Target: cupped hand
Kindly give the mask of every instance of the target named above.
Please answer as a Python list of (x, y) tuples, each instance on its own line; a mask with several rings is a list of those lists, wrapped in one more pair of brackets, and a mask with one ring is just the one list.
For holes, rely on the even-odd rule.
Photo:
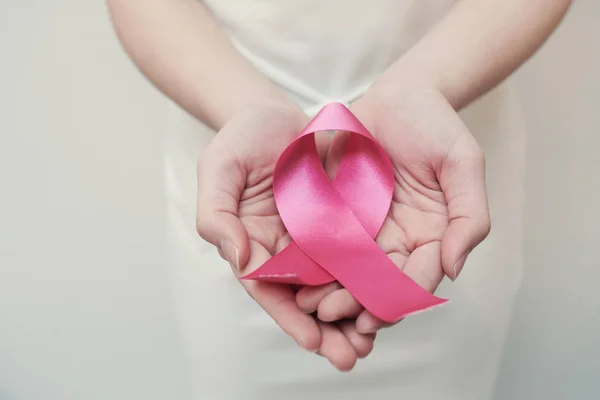
[[(203, 238), (218, 247), (220, 255), (230, 263), (237, 278), (256, 269), (292, 241), (277, 211), (273, 195), (272, 183), (274, 167), (280, 154), (307, 124), (308, 118), (298, 110), (282, 105), (265, 107), (250, 108), (233, 117), (219, 132), (208, 147), (199, 164), (198, 173), (198, 194), (197, 231)], [(296, 290), (289, 285), (247, 280), (239, 280), (248, 294), (272, 317), (274, 321), (304, 349), (321, 354), (340, 370), (350, 370), (358, 358), (366, 356), (373, 347), (374, 334), (357, 334), (354, 323), (345, 321), (325, 322), (318, 320), (298, 307), (295, 298)], [(324, 156), (329, 146), (329, 136), (324, 135), (316, 137), (320, 154)]]
[[(377, 98), (367, 94), (352, 106), (352, 110), (388, 153), (394, 167), (395, 185), (392, 202), (386, 219), (376, 238), (377, 243), (399, 268), (422, 287), (433, 293), (446, 275), (453, 280), (457, 278), (469, 254), (489, 233), (490, 221), (486, 191), (484, 155), (477, 142), (458, 115), (441, 94), (435, 91), (422, 89), (401, 97), (391, 98)], [(348, 291), (335, 282), (321, 287), (305, 287), (297, 293), (297, 305), (306, 312), (316, 311), (319, 319), (325, 321), (355, 318), (358, 332), (373, 333), (387, 325), (363, 308)], [(337, 133), (326, 156), (326, 168), (333, 177), (343, 155), (347, 133)]]

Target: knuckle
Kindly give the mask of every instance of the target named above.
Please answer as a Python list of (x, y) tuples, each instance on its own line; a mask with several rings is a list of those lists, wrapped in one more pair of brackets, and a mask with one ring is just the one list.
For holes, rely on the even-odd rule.
[(195, 225), (196, 229), (196, 231), (202, 238), (206, 239), (207, 232), (209, 228), (210, 224), (209, 218), (203, 213), (198, 213), (196, 217)]
[(479, 229), (478, 231), (478, 235), (481, 239), (482, 240), (484, 239), (490, 234), (491, 230), (491, 220), (488, 214), (487, 216), (482, 217), (479, 222), (478, 225)]
[(479, 167), (485, 167), (486, 158), (485, 155), (484, 151), (477, 145), (471, 150), (469, 159), (474, 166)]

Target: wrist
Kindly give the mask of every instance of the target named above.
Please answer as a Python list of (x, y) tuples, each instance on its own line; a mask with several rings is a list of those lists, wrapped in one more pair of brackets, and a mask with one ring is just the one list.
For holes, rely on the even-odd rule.
[(369, 102), (392, 103), (407, 97), (411, 97), (416, 93), (426, 91), (430, 93), (434, 91), (442, 95), (455, 110), (459, 110), (466, 105), (469, 99), (467, 98), (468, 86), (463, 77), (454, 75), (442, 66), (434, 63), (428, 62), (429, 58), (424, 58), (418, 54), (424, 53), (411, 50), (401, 57), (379, 76), (365, 95)]
[(215, 105), (219, 113), (218, 117), (213, 119), (211, 126), (216, 132), (220, 131), (226, 123), (242, 114), (259, 115), (264, 115), (266, 119), (267, 115), (277, 114), (286, 116), (292, 122), (305, 123), (307, 118), (302, 111), (300, 107), (296, 104), (278, 88), (270, 89), (266, 88), (260, 93), (255, 93), (250, 96), (239, 97), (226, 106), (220, 107)]
[(407, 68), (403, 69), (393, 66), (378, 78), (364, 96), (367, 100), (373, 102), (394, 103), (411, 96), (416, 92), (425, 91), (433, 91), (440, 92), (439, 85), (434, 76), (423, 71), (417, 71)]
[(302, 109), (286, 95), (282, 93), (276, 93), (272, 96), (267, 96), (257, 99), (253, 102), (248, 104), (247, 108), (265, 114), (275, 114), (283, 116), (289, 120), (290, 124), (301, 126), (300, 130), (305, 126), (309, 119)]
[(285, 99), (273, 97), (263, 96), (241, 104), (229, 114), (228, 119), (223, 121), (223, 126), (219, 126), (216, 130), (218, 132), (226, 125), (233, 121), (269, 121), (276, 124), (283, 123), (287, 129), (299, 132), (304, 128), (309, 121), (308, 117), (299, 106), (292, 102)]
[(392, 81), (389, 80), (376, 82), (362, 97), (358, 99), (352, 104), (351, 108), (353, 112), (369, 130), (376, 130), (376, 122), (387, 115), (394, 114), (403, 109), (409, 104), (417, 98), (426, 98), (431, 95), (442, 96), (441, 90), (423, 80), (411, 79)]

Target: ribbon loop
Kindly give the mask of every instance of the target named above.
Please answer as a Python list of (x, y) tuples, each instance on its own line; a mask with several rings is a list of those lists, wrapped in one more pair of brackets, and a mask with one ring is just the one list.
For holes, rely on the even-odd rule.
[[(370, 313), (385, 321), (393, 323), (410, 314), (441, 304), (446, 301), (427, 292), (402, 272), (378, 246), (374, 240), (388, 212), (394, 189), (394, 170), (388, 156), (367, 130), (346, 107), (337, 102), (324, 107), (284, 151), (276, 164), (273, 185), (275, 200), (281, 218), (293, 240), (287, 247), (256, 270), (242, 278), (303, 285), (320, 285), (338, 280)], [(335, 180), (330, 180), (323, 168), (315, 147), (314, 132), (340, 130), (353, 133), (348, 140)]]

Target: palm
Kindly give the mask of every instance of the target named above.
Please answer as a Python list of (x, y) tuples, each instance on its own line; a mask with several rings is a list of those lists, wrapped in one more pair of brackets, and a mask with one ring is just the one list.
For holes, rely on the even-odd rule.
[[(451, 248), (455, 244), (448, 242), (442, 250), (442, 241), (452, 220), (466, 216), (462, 198), (469, 193), (460, 193), (462, 185), (456, 178), (465, 181), (468, 176), (462, 176), (458, 163), (470, 163), (469, 157), (475, 160), (472, 173), (478, 174), (483, 171), (483, 157), (478, 145), (454, 111), (438, 93), (422, 92), (400, 104), (393, 105), (387, 110), (363, 111), (358, 103), (356, 112), (370, 125), (374, 135), (388, 153), (394, 167), (395, 184), (393, 197), (389, 213), (377, 238), (377, 242), (399, 267), (426, 289), (433, 292), (442, 280), (445, 273), (452, 278), (456, 277), (455, 263), (460, 254), (454, 254)], [(484, 211), (488, 210), (483, 193)], [(481, 169), (477, 164), (481, 158)]]
[(258, 246), (263, 251), (273, 255), (282, 249), (289, 241), (289, 236), (281, 219), (277, 211), (273, 194), (272, 183), (272, 166), (269, 164), (250, 172), (248, 176), (245, 188), (240, 197), (238, 213), (240, 219), (242, 223), (246, 228), (251, 243), (251, 247)]
[[(235, 271), (237, 276), (244, 275), (258, 268), (290, 243), (291, 239), (277, 211), (272, 188), (274, 166), (279, 156), (308, 121), (306, 117), (280, 110), (258, 110), (237, 116), (224, 127), (210, 145), (199, 167), (199, 231), (208, 241), (221, 245), (224, 236), (237, 247), (237, 264), (243, 271)], [(288, 285), (248, 280), (240, 280), (245, 289), (271, 316), (279, 325), (303, 347), (313, 351), (318, 351), (337, 367), (344, 370), (352, 368), (358, 356), (366, 356), (372, 347), (373, 337), (359, 335), (350, 323), (335, 324), (318, 321), (298, 308), (295, 290)], [(328, 135), (319, 135), (316, 146), (323, 157), (329, 145)], [(203, 209), (212, 209), (213, 213), (203, 213)], [(222, 256), (227, 256), (227, 251), (222, 251)]]
[[(443, 192), (439, 189), (431, 189), (422, 184), (418, 178), (402, 167), (396, 167), (394, 193), (388, 214), (376, 239), (377, 243), (400, 269), (411, 267), (410, 275), (428, 290), (433, 291), (442, 279), (443, 273), (439, 255), (441, 240), (448, 224), (448, 211)], [(425, 263), (429, 264), (430, 268), (417, 268)]]
[[(228, 141), (227, 146), (234, 149), (233, 154), (236, 158), (236, 164), (241, 167), (245, 182), (239, 200), (237, 215), (246, 229), (250, 241), (251, 253), (256, 252), (273, 256), (290, 243), (291, 239), (278, 213), (273, 193), (273, 176), (274, 168), (278, 158), (285, 148), (297, 134), (307, 120), (301, 119), (297, 122), (292, 122), (287, 116), (277, 113), (271, 113), (248, 119), (242, 119), (230, 130), (237, 135), (223, 139)], [(326, 152), (329, 142), (320, 137), (318, 148), (322, 154)], [(240, 130), (246, 132), (247, 140), (241, 141), (239, 135)]]
[[(445, 274), (455, 279), (457, 262), (469, 247), (473, 247), (487, 235), (487, 205), (483, 180), (483, 159), (477, 144), (456, 114), (440, 95), (424, 92), (402, 103), (374, 107), (359, 100), (353, 107), (353, 112), (367, 127), (387, 152), (394, 167), (395, 184), (392, 202), (387, 216), (376, 238), (376, 242), (395, 264), (420, 285), (431, 292), (435, 291)], [(356, 325), (372, 327), (360, 330), (366, 332), (385, 325), (363, 309), (349, 293), (335, 284), (325, 288), (307, 289), (303, 295), (318, 300), (319, 317), (328, 321), (359, 316)], [(328, 171), (333, 175), (343, 155), (347, 134), (339, 133), (333, 140), (326, 164)], [(464, 186), (476, 181), (477, 185), (470, 187)], [(315, 307), (314, 303), (306, 306)]]

